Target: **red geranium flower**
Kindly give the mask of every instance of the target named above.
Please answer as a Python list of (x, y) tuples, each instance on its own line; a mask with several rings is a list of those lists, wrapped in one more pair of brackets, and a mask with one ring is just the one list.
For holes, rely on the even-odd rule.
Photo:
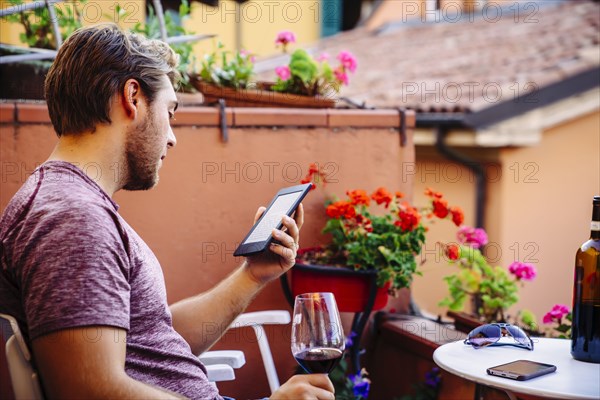
[(441, 193), (433, 191), (431, 188), (426, 188), (424, 194), (429, 197), (440, 199), (444, 196)]
[(385, 208), (388, 208), (390, 204), (393, 199), (392, 195), (383, 187), (379, 187), (371, 196), (371, 198), (378, 204), (386, 203), (385, 204)]
[(433, 214), (442, 219), (446, 217), (449, 213), (447, 201), (440, 198), (435, 198), (432, 203), (433, 203)]
[(456, 226), (460, 226), (464, 221), (464, 214), (461, 208), (457, 207), (450, 207), (449, 211), (452, 215), (452, 220)]
[(399, 220), (395, 221), (395, 225), (400, 227), (404, 231), (411, 231), (419, 225), (420, 219), (420, 215), (416, 208), (412, 207), (406, 202), (402, 204), (402, 208), (400, 209), (398, 214)]
[(450, 244), (445, 247), (446, 256), (451, 260), (458, 260), (460, 252), (459, 246), (454, 244)]
[(353, 205), (345, 201), (339, 201), (329, 205), (326, 210), (327, 215), (332, 218), (338, 218), (342, 217), (347, 219), (352, 218), (356, 215), (356, 212)]
[(363, 190), (357, 189), (359, 190), (347, 191), (347, 195), (349, 196), (350, 200), (353, 205), (364, 205), (369, 206), (370, 202), (370, 199), (365, 190)]

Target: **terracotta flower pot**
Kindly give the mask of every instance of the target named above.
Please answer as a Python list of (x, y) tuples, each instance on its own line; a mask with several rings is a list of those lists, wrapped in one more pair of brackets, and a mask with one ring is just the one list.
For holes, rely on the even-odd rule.
[(197, 78), (192, 78), (191, 83), (196, 89), (203, 94), (205, 104), (213, 103), (221, 99), (225, 100), (227, 106), (234, 107), (273, 107), (296, 108), (334, 108), (336, 103), (335, 99), (328, 98), (320, 96), (307, 96), (295, 94), (275, 92), (265, 89), (271, 86), (267, 83), (258, 83), (253, 87), (239, 90), (207, 83)]
[[(355, 271), (350, 269), (327, 266), (321, 266), (301, 264), (297, 263), (291, 270), (291, 289), (294, 296), (304, 293), (311, 292), (333, 292), (340, 312), (363, 312), (366, 308), (370, 293), (372, 280), (375, 279), (375, 273), (371, 271)], [(388, 299), (388, 292), (390, 285), (389, 281), (384, 287), (376, 289), (376, 293), (374, 305), (372, 311), (380, 310), (386, 306)]]

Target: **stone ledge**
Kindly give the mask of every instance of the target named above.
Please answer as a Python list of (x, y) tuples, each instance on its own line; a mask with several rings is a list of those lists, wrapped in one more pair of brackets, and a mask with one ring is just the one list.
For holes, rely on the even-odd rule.
[[(347, 127), (398, 128), (400, 124), (400, 118), (397, 110), (389, 109), (366, 110), (358, 109), (317, 109), (295, 108), (258, 108), (234, 107), (225, 109), (227, 125), (231, 127), (270, 126), (324, 127), (339, 128)], [(0, 104), (0, 123), (51, 123), (46, 104), (35, 104), (7, 102)], [(176, 113), (175, 119), (172, 123), (173, 126), (220, 126), (219, 110), (215, 107), (193, 106), (183, 106)], [(406, 110), (406, 129), (414, 129), (416, 121), (415, 112), (411, 110)]]

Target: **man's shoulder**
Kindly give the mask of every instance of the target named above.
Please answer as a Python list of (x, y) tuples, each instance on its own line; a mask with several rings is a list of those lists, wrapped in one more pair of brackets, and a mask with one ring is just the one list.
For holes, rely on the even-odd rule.
[(40, 224), (61, 222), (61, 224), (79, 223), (84, 227), (89, 220), (96, 221), (115, 220), (117, 210), (113, 202), (97, 187), (75, 172), (62, 168), (46, 168), (42, 166), (32, 174), (11, 200), (3, 213), (1, 220), (3, 228), (0, 237), (5, 236), (10, 227), (20, 223), (31, 223)]

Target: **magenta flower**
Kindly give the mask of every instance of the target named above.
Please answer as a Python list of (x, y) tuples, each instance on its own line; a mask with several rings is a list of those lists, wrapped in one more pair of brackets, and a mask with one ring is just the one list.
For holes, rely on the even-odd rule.
[(535, 266), (531, 264), (514, 261), (509, 267), (509, 272), (516, 276), (518, 280), (527, 280), (531, 281), (536, 277), (537, 273)]
[(488, 238), (486, 233), (484, 229), (479, 228), (475, 228), (467, 226), (462, 226), (457, 233), (457, 239), (461, 244), (465, 244), (477, 249), (483, 246), (488, 243)]
[(354, 73), (357, 67), (357, 61), (355, 57), (349, 52), (347, 51), (342, 51), (338, 54), (337, 58), (341, 63), (345, 69), (349, 70), (350, 72)]
[(316, 60), (319, 62), (321, 62), (329, 60), (330, 56), (327, 52), (322, 52)]
[(569, 310), (567, 306), (561, 304), (557, 304), (553, 306), (553, 308), (549, 312), (544, 315), (543, 319), (543, 323), (545, 324), (549, 324), (554, 322), (555, 321), (560, 321), (563, 317), (569, 313)]
[(334, 70), (334, 74), (338, 82), (345, 84), (343, 85), (348, 85), (349, 83), (348, 75), (345, 72), (342, 68), (339, 68)]
[(291, 76), (291, 71), (289, 67), (287, 66), (280, 66), (276, 68), (275, 71), (279, 78), (284, 81), (289, 79)]
[(290, 43), (294, 43), (296, 42), (296, 38), (293, 32), (289, 31), (283, 31), (279, 33), (278, 34), (276, 38), (275, 43), (277, 45), (281, 44), (284, 48)]

